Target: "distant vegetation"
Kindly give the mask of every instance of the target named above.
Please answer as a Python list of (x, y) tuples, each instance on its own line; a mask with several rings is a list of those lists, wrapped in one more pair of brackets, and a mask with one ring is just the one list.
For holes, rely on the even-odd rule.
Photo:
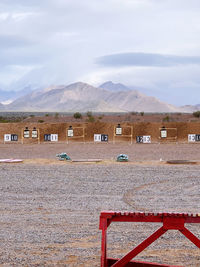
[(86, 114), (88, 118), (87, 121), (90, 122), (94, 122), (95, 120), (95, 119), (91, 111), (88, 111)]
[(90, 111), (89, 111), (86, 113), (87, 117), (91, 117), (92, 116), (92, 112)]
[(77, 113), (74, 113), (73, 117), (76, 119), (82, 119), (82, 114), (79, 112), (75, 112)]
[(20, 117), (22, 116), (18, 117), (12, 116), (13, 117), (1, 116), (0, 117), (0, 123), (12, 123), (19, 122), (23, 121), (26, 117), (24, 116)]
[(55, 114), (55, 118), (58, 118), (59, 117), (59, 113), (57, 111)]
[(195, 111), (197, 112), (193, 112), (193, 116), (197, 118), (199, 118), (200, 116), (200, 111)]
[(169, 122), (170, 120), (170, 118), (168, 114), (167, 116), (163, 118), (163, 122)]
[(131, 115), (137, 115), (139, 113), (134, 111), (133, 111), (132, 110)]
[(95, 122), (99, 121), (108, 123), (111, 122), (117, 123), (126, 122), (132, 122), (130, 123), (139, 122), (194, 122), (199, 123), (200, 115), (200, 110), (193, 113), (157, 113), (137, 112), (134, 111), (125, 113), (104, 113), (98, 112), (100, 113), (90, 111), (83, 113), (77, 112), (73, 113), (65, 112), (22, 112), (0, 112), (0, 123), (4, 123), (33, 122), (35, 123), (41, 120), (47, 123), (53, 123), (58, 122), (58, 117), (60, 122), (73, 122), (75, 119), (88, 122)]

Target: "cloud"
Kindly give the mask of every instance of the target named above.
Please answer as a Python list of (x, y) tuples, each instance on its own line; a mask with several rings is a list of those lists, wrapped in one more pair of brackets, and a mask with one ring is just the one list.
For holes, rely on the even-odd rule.
[(1, 0), (0, 4), (1, 6), (6, 8), (9, 9), (16, 9), (16, 7), (29, 7), (36, 6), (41, 4), (41, 2), (43, 2), (47, 4), (48, 2), (48, 0), (27, 0), (29, 1), (25, 0), (14, 0), (16, 1), (10, 0)]
[(96, 63), (103, 66), (119, 67), (126, 66), (137, 66), (146, 67), (144, 66), (151, 67), (167, 67), (181, 65), (198, 64), (199, 66), (200, 62), (200, 57), (188, 56), (181, 56), (167, 55), (148, 53), (122, 53), (118, 54), (114, 54), (101, 57), (96, 60)]
[(31, 44), (31, 42), (27, 39), (23, 37), (15, 35), (1, 34), (0, 37), (0, 49), (4, 48), (8, 49), (9, 48), (23, 47)]
[[(4, 85), (0, 84), (0, 88), (3, 89), (3, 88), (6, 89), (6, 84), (8, 84), (9, 86), (10, 87), (10, 81), (13, 81), (14, 85), (13, 87), (14, 88), (9, 88), (15, 90), (16, 88), (16, 81), (29, 72), (33, 69), (35, 69), (36, 66), (32, 66), (12, 65), (8, 65), (10, 66), (5, 66), (2, 71), (1, 69), (0, 75), (0, 79), (4, 80)], [(1, 64), (0, 66), (1, 68)]]
[[(149, 91), (154, 90), (158, 96), (163, 94), (167, 95), (167, 89), (170, 93), (168, 97), (176, 101), (171, 93), (174, 85), (176, 92), (180, 92), (183, 98), (187, 93), (188, 88), (198, 100), (197, 90), (199, 83), (200, 32), (200, 18), (199, 14), (200, 0), (125, 0), (41, 0), (0, 0), (0, 65), (1, 71), (0, 84), (11, 83), (14, 88), (21, 89), (27, 82), (47, 85), (51, 83), (68, 83), (83, 80), (95, 84), (110, 80), (136, 86), (145, 86)], [(190, 99), (187, 94), (186, 102)], [(179, 87), (185, 88), (181, 92)]]
[(198, 104), (200, 85), (200, 65), (178, 65), (177, 66), (163, 67), (145, 67), (131, 66), (123, 67), (125, 66), (117, 67), (102, 67), (93, 71), (86, 76), (81, 78), (82, 81), (88, 82), (96, 86), (98, 86), (104, 82), (110, 80), (116, 83), (121, 83), (127, 86), (127, 87), (136, 89), (147, 95), (156, 97), (165, 102), (176, 105), (193, 104)]

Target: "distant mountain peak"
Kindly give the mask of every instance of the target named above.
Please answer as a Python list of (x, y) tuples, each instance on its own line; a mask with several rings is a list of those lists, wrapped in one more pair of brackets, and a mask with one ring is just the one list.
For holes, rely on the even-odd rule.
[(124, 85), (120, 83), (113, 83), (112, 81), (108, 81), (99, 86), (99, 88), (101, 88), (111, 91), (116, 91), (114, 92), (121, 91), (129, 91), (130, 89)]
[(53, 86), (42, 90), (33, 91), (29, 94), (21, 97), (6, 106), (0, 104), (0, 110), (5, 109), (12, 111), (63, 111), (74, 112), (78, 110), (81, 112), (86, 112), (89, 110), (99, 112), (129, 112), (133, 111), (156, 112), (179, 112), (183, 108), (179, 108), (160, 101), (154, 97), (147, 96), (136, 90), (131, 90), (122, 84), (115, 84), (111, 82), (107, 82), (98, 88), (83, 82), (78, 82), (68, 85)]

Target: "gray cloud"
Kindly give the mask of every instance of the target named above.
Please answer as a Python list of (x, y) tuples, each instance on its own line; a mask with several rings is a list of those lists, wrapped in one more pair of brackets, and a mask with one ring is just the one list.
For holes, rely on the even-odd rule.
[[(1, 72), (3, 67), (4, 68), (10, 66), (18, 65), (23, 67), (24, 66), (37, 65), (41, 64), (41, 61), (45, 62), (46, 60), (47, 62), (47, 56), (44, 50), (44, 53), (37, 51), (34, 52), (30, 54), (28, 49), (23, 49), (19, 50), (18, 48), (15, 52), (15, 49), (12, 49), (12, 50), (0, 52), (0, 58), (1, 58), (0, 62)], [(23, 54), (22, 52), (23, 50)]]
[(148, 53), (121, 53), (119, 54), (114, 54), (101, 57), (96, 60), (96, 63), (103, 66), (117, 67), (128, 66), (133, 66), (152, 67), (167, 67), (179, 65), (198, 64), (200, 64), (200, 57), (188, 56), (181, 56), (167, 55)]
[(5, 49), (12, 48), (17, 48), (26, 46), (32, 44), (32, 42), (31, 42), (25, 38), (20, 36), (14, 35), (9, 35), (1, 34), (0, 37), (0, 49), (7, 48)]

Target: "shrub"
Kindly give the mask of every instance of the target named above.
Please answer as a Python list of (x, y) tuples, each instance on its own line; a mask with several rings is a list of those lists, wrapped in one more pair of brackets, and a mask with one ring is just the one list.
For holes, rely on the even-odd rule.
[(91, 115), (88, 119), (88, 122), (94, 122), (95, 120), (96, 119), (92, 116)]
[(37, 121), (39, 122), (37, 123), (43, 123), (45, 121), (41, 119)]
[(90, 111), (89, 111), (86, 113), (87, 117), (91, 117), (92, 116), (92, 112)]
[(5, 118), (7, 117), (0, 116), (0, 121), (1, 123), (5, 123), (9, 122), (9, 119)]
[(200, 116), (200, 111), (195, 111), (197, 112), (193, 112), (193, 116), (197, 118), (199, 118)]
[(20, 122), (24, 120), (25, 119), (27, 118), (24, 116), (15, 117), (15, 116), (8, 117), (4, 116), (0, 116), (0, 123), (7, 123)]
[(163, 118), (163, 122), (169, 122), (170, 118), (168, 115), (167, 116)]
[(137, 112), (133, 111), (132, 110), (131, 115), (137, 115)]
[(75, 112), (77, 113), (74, 113), (73, 117), (76, 119), (82, 119), (82, 114), (79, 112)]
[(88, 118), (88, 120), (86, 121), (90, 122), (94, 122), (95, 120), (94, 116), (93, 116), (91, 111), (88, 111), (86, 114)]
[(139, 113), (141, 114), (139, 115), (144, 116), (144, 112), (143, 111)]

